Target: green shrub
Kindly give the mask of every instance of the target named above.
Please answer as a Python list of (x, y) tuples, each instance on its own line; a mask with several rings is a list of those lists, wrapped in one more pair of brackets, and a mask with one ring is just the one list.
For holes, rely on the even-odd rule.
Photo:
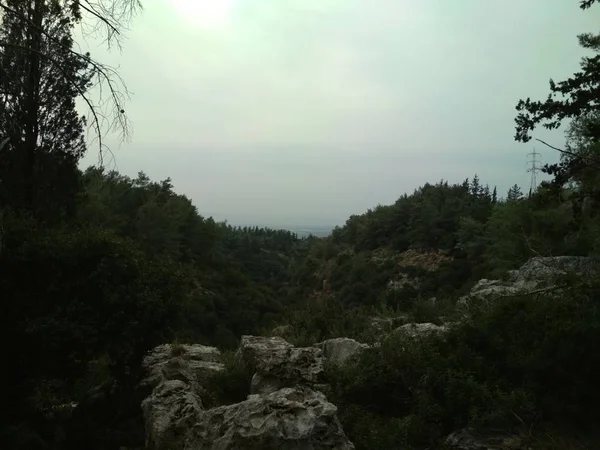
[(441, 440), (453, 430), (467, 426), (511, 429), (518, 426), (544, 423), (593, 428), (600, 417), (597, 408), (600, 397), (600, 386), (597, 382), (597, 375), (600, 371), (600, 355), (597, 351), (597, 344), (600, 340), (600, 308), (598, 304), (598, 286), (589, 286), (558, 296), (523, 296), (508, 298), (474, 309), (470, 320), (452, 328), (444, 335), (426, 335), (414, 338), (398, 333), (392, 335), (345, 367), (328, 369), (328, 378), (333, 387), (333, 402), (338, 405), (341, 419), (349, 436), (360, 449), (389, 448), (391, 444), (415, 448), (440, 445)]
[(222, 361), (226, 369), (219, 372), (215, 372), (209, 379), (205, 387), (206, 396), (202, 399), (205, 407), (214, 407), (231, 404), (244, 401), (250, 393), (250, 383), (254, 372), (252, 368), (245, 365), (237, 358), (234, 352), (228, 352), (222, 354)]

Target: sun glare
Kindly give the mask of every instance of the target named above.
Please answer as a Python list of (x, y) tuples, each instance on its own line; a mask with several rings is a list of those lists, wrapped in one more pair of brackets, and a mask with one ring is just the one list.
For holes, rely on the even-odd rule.
[(185, 20), (200, 27), (209, 28), (219, 28), (226, 25), (230, 17), (235, 0), (171, 0), (175, 10)]

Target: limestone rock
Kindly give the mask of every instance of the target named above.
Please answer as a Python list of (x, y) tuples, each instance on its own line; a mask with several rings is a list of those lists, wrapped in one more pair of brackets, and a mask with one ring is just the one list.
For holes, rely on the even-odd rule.
[(146, 432), (146, 448), (152, 450), (161, 450), (169, 448), (181, 448), (194, 424), (198, 421), (202, 406), (200, 395), (203, 391), (202, 385), (208, 376), (215, 371), (224, 370), (224, 366), (217, 361), (220, 355), (219, 351), (215, 348), (198, 345), (183, 345), (174, 347), (168, 344), (157, 347), (144, 358), (143, 365), (147, 375), (141, 385), (152, 389), (151, 393), (142, 403), (142, 408)]
[(251, 385), (251, 394), (266, 394), (285, 387), (293, 387), (297, 385), (304, 385), (311, 386), (322, 381), (324, 373), (324, 360), (322, 350), (313, 347), (303, 348), (295, 348), (281, 337), (268, 337), (242, 336), (240, 346), (237, 353), (238, 360), (243, 364), (252, 368), (255, 372)]
[(448, 331), (448, 329), (446, 326), (442, 326), (436, 325), (432, 323), (409, 323), (396, 328), (395, 332), (402, 332), (407, 334), (413, 337), (417, 337), (427, 335), (434, 333), (438, 333), (442, 334)]
[(536, 257), (529, 260), (517, 270), (509, 271), (507, 280), (496, 280), (482, 279), (472, 288), (469, 294), (459, 299), (458, 305), (465, 306), (474, 300), (485, 301), (492, 301), (502, 297), (525, 294), (547, 287), (552, 287), (560, 276), (570, 273), (574, 273), (585, 276), (591, 276), (595, 271), (595, 267), (591, 258), (585, 257), (559, 256), (557, 257)]
[(143, 366), (147, 374), (142, 384), (153, 388), (162, 381), (170, 379), (180, 379), (184, 381), (201, 381), (215, 371), (223, 370), (224, 366), (219, 362), (220, 358), (220, 353), (218, 349), (211, 347), (195, 344), (174, 346), (170, 344), (163, 344), (152, 350), (143, 360)]
[(146, 439), (146, 449), (159, 450), (165, 449), (178, 444), (183, 444), (191, 428), (198, 420), (202, 407), (201, 400), (185, 382), (180, 380), (168, 380), (159, 384), (153, 391), (151, 395), (142, 402), (142, 409), (145, 421)]
[(340, 365), (346, 362), (352, 356), (369, 347), (368, 345), (349, 338), (336, 338), (332, 339), (328, 339), (314, 346), (323, 350), (323, 354), (327, 362), (336, 365)]
[(292, 333), (293, 329), (291, 325), (282, 325), (275, 327), (271, 332), (271, 336), (273, 336), (284, 337), (284, 338)]
[(152, 393), (141, 403), (145, 422), (147, 450), (256, 450), (260, 449), (319, 450), (331, 449), (353, 450), (354, 446), (346, 437), (337, 416), (337, 410), (319, 390), (327, 388), (323, 383), (323, 351), (318, 348), (296, 348), (281, 338), (268, 338), (244, 336), (237, 354), (240, 360), (255, 370), (251, 388), (252, 392), (244, 402), (203, 410), (201, 398), (207, 376), (214, 370), (223, 370), (223, 366), (217, 362), (218, 351), (209, 347), (197, 346), (159, 346), (143, 360), (147, 374), (146, 385), (153, 387)]
[(392, 331), (401, 324), (405, 324), (408, 320), (407, 316), (399, 316), (391, 318), (387, 317), (371, 317), (370, 322), (371, 328), (377, 333), (383, 334)]
[(336, 414), (337, 408), (326, 400), (324, 395), (304, 387), (282, 389), (266, 395), (251, 395), (246, 401), (235, 404), (204, 411), (200, 420), (187, 440), (184, 450), (344, 450), (353, 450), (354, 446), (345, 435)]
[(446, 440), (447, 445), (458, 450), (517, 450), (523, 448), (523, 441), (519, 436), (513, 435), (503, 435), (498, 433), (486, 432), (476, 432), (471, 429), (463, 429), (449, 435)]

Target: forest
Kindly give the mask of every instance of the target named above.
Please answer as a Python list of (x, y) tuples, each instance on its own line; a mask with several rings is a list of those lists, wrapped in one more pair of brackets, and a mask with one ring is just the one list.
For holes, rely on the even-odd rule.
[[(597, 257), (600, 250), (600, 34), (580, 34), (579, 45), (591, 53), (569, 79), (550, 83), (547, 100), (516, 100), (516, 141), (529, 142), (535, 129), (566, 127), (564, 145), (554, 147), (561, 160), (542, 169), (552, 178), (530, 193), (517, 186), (501, 193), (474, 174), (467, 180), (427, 180), (411, 193), (401, 193), (392, 205), (378, 205), (360, 215), (353, 215), (327, 237), (300, 237), (290, 231), (258, 227), (238, 227), (203, 216), (187, 196), (174, 191), (171, 179), (150, 180), (141, 167), (136, 179), (99, 166), (79, 168), (84, 153), (97, 150), (86, 140), (86, 130), (98, 131), (95, 141), (103, 148), (99, 116), (83, 117), (76, 108), (76, 98), (87, 100), (94, 83), (109, 82), (108, 101), (114, 108), (114, 125), (127, 132), (128, 121), (114, 80), (119, 76), (89, 54), (77, 52), (72, 32), (90, 10), (106, 24), (109, 38), (127, 24), (111, 8), (85, 1), (7, 0), (1, 3), (0, 44), (0, 333), (6, 349), (0, 392), (0, 449), (134, 449), (143, 446), (139, 385), (142, 357), (156, 345), (167, 342), (195, 342), (233, 351), (242, 334), (269, 334), (274, 327), (287, 325), (290, 342), (301, 346), (339, 335), (372, 341), (372, 317), (402, 318), (407, 321), (441, 323), (453, 314), (455, 302), (481, 278), (501, 278), (534, 256), (564, 255)], [(447, 338), (400, 350), (392, 339), (349, 368), (331, 374), (341, 420), (358, 449), (405, 448), (426, 450), (457, 426), (527, 427), (540, 435), (539, 449), (599, 448), (600, 439), (593, 440), (598, 417), (600, 317), (598, 280), (572, 280), (564, 294), (553, 299), (516, 297), (482, 310)], [(598, 0), (579, 1), (580, 9), (591, 9)], [(63, 410), (70, 404), (78, 405), (71, 413)]]

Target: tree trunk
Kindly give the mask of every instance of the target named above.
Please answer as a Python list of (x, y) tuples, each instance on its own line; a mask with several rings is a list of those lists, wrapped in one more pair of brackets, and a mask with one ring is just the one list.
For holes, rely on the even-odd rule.
[(29, 16), (32, 23), (27, 25), (28, 47), (29, 47), (27, 80), (25, 88), (25, 133), (22, 151), (23, 201), (23, 206), (30, 211), (35, 211), (36, 195), (36, 179), (35, 174), (36, 158), (39, 130), (38, 116), (39, 108), (40, 78), (41, 73), (40, 62), (40, 54), (42, 50), (42, 33), (41, 33), (43, 17), (44, 0), (34, 0), (29, 10)]

